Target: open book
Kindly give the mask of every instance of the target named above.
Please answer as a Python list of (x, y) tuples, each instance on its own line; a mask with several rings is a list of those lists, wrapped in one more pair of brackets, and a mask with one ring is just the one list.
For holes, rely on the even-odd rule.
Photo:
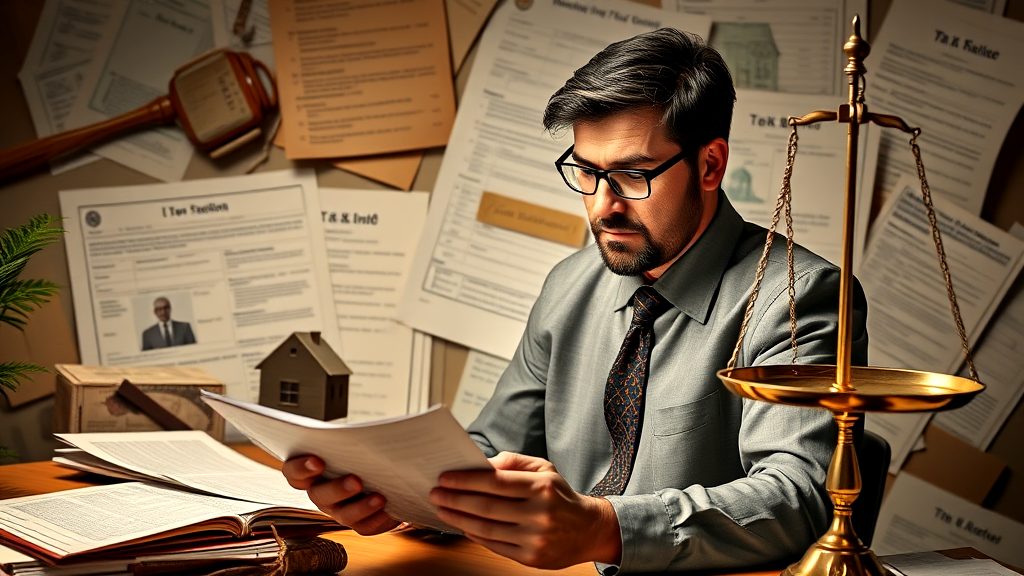
[(277, 549), (270, 528), (271, 523), (283, 537), (307, 537), (340, 527), (319, 511), (275, 506), (211, 495), (188, 492), (165, 486), (140, 482), (124, 482), (10, 499), (0, 500), (0, 542), (31, 556), (49, 562), (81, 561), (90, 558), (128, 558), (179, 551), (226, 550), (239, 546), (251, 549), (257, 545), (267, 551)]
[(380, 492), (387, 500), (385, 511), (393, 517), (413, 524), (445, 531), (455, 531), (439, 519), (428, 498), (430, 490), (437, 485), (438, 475), (447, 470), (491, 468), (489, 461), (445, 407), (436, 407), (418, 414), (368, 422), (350, 423), (324, 422), (203, 391), (202, 398), (243, 434), (280, 460), (307, 454), (316, 455), (325, 461), (327, 477), (335, 477), (350, 473), (360, 476), (367, 491)]

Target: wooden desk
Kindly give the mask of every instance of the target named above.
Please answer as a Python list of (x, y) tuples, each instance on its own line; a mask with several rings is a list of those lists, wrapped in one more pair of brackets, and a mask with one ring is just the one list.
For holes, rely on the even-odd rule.
[[(347, 576), (432, 576), (441, 574), (449, 576), (594, 576), (598, 573), (591, 562), (556, 571), (542, 570), (526, 567), (492, 552), (461, 537), (432, 535), (423, 537), (417, 533), (390, 533), (366, 538), (350, 531), (339, 531), (325, 536), (344, 545), (349, 555), (349, 564), (343, 574)], [(78, 488), (115, 480), (78, 472), (49, 462), (28, 463), (0, 466), (0, 499), (4, 499)], [(269, 465), (278, 465), (267, 454), (257, 448), (248, 445), (236, 447), (240, 452)], [(729, 576), (778, 576), (780, 567), (769, 570), (729, 573)]]

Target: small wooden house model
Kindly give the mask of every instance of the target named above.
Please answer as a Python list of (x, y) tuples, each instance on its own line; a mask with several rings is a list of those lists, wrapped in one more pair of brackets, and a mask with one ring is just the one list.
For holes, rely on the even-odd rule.
[(294, 332), (255, 367), (260, 370), (260, 383), (259, 404), (292, 413), (322, 420), (331, 420), (347, 416), (349, 379), (352, 372), (318, 332)]

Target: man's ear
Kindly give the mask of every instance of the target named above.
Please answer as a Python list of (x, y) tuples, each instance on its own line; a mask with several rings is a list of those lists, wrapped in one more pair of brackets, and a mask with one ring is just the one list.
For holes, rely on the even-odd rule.
[(702, 192), (717, 192), (724, 177), (729, 154), (729, 147), (727, 141), (722, 138), (716, 138), (701, 148), (698, 159), (699, 171), (699, 182)]

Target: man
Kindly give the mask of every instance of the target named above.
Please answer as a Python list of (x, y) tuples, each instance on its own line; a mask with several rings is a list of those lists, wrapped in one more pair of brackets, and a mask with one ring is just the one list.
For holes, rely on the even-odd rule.
[(144, 330), (142, 334), (142, 351), (159, 348), (197, 343), (189, 323), (171, 320), (171, 305), (167, 297), (159, 297), (154, 300), (153, 307), (158, 323)]
[[(491, 550), (531, 566), (554, 568), (594, 560), (607, 573), (676, 570), (746, 566), (798, 555), (826, 528), (830, 508), (823, 486), (836, 434), (828, 412), (745, 400), (724, 391), (714, 372), (726, 366), (735, 345), (765, 238), (765, 229), (742, 221), (720, 188), (728, 157), (728, 137), (735, 94), (729, 73), (719, 54), (691, 35), (665, 28), (608, 46), (578, 71), (550, 100), (543, 116), (547, 130), (572, 129), (575, 143), (556, 163), (567, 185), (582, 195), (596, 242), (558, 264), (549, 275), (528, 320), (526, 331), (492, 398), (468, 431), (491, 460), (494, 470), (445, 472), (431, 496), (440, 518)], [(799, 363), (834, 363), (839, 275), (835, 267), (798, 246), (795, 255)], [(292, 486), (304, 489), (321, 509), (363, 534), (380, 533), (398, 524), (383, 512), (384, 496), (364, 493), (358, 477), (321, 480), (322, 462), (313, 456), (290, 459), (283, 469)], [(791, 362), (789, 310), (785, 256), (772, 253), (736, 365), (783, 364)], [(857, 292), (854, 363), (865, 360), (864, 300)]]

